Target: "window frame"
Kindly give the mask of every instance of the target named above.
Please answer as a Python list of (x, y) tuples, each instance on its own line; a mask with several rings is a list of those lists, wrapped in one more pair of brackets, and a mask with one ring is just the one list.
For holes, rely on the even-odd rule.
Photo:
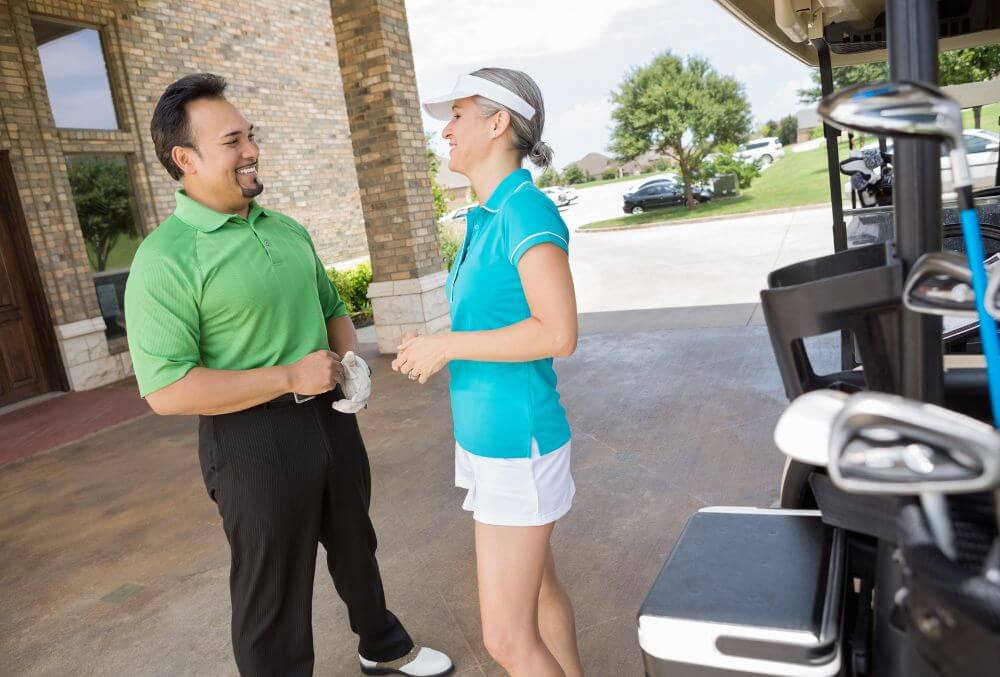
[[(114, 71), (114, 56), (109, 49), (110, 36), (106, 25), (96, 24), (64, 17), (32, 12), (28, 15), (32, 26), (33, 45), (39, 68), (42, 72), (42, 81), (49, 112), (52, 118), (53, 126), (56, 131), (110, 133), (124, 133), (131, 132), (127, 122), (127, 115), (123, 115), (124, 104), (119, 92)], [(97, 33), (99, 46), (116, 126), (112, 128), (84, 127), (64, 127), (59, 125), (55, 118), (49, 84), (45, 77), (40, 50), (34, 25), (36, 21), (84, 30), (92, 30)]]

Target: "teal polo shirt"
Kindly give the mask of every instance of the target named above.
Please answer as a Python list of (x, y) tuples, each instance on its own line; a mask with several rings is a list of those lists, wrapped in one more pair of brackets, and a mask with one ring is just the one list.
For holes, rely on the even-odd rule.
[(191, 199), (182, 191), (177, 191), (175, 212), (142, 242), (134, 258), (125, 290), (125, 317), (130, 352), (141, 397), (170, 385), (198, 366), (223, 370), (241, 370), (290, 364), (317, 350), (329, 349), (326, 320), (347, 314), (347, 309), (328, 278), (306, 229), (289, 217), (252, 202), (247, 217), (219, 213)]
[[(504, 178), (486, 203), (468, 212), (466, 235), (446, 282), (453, 331), (498, 330), (529, 318), (531, 314), (517, 269), (518, 261), (532, 247), (548, 242), (568, 251), (569, 231), (553, 202), (533, 184), (530, 172), (520, 168)], [(525, 362), (493, 362), (458, 360), (449, 363), (451, 400), (455, 439), (468, 453), (495, 458), (530, 458), (532, 437), (537, 440), (541, 455), (560, 449), (570, 440), (570, 428), (557, 391), (557, 380), (551, 358)]]

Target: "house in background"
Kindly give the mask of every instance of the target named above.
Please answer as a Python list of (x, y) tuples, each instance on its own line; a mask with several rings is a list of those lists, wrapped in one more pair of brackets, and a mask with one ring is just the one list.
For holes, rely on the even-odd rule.
[(586, 154), (583, 158), (567, 164), (562, 171), (571, 166), (575, 166), (582, 170), (584, 173), (594, 177), (600, 177), (603, 172), (609, 168), (616, 168), (616, 163), (609, 157), (597, 152), (593, 152)]
[(662, 161), (666, 161), (672, 167), (675, 163), (666, 156), (651, 150), (646, 152), (634, 159), (622, 165), (621, 170), (621, 175), (639, 175), (648, 171), (654, 165)]
[(801, 143), (811, 140), (814, 129), (822, 125), (819, 115), (814, 107), (800, 110), (795, 114), (798, 121), (796, 143)]

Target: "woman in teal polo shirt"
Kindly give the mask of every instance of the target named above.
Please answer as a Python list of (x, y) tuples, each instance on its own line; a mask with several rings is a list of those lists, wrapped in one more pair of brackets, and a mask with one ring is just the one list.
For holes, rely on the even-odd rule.
[(541, 93), (531, 77), (515, 70), (487, 68), (460, 77), (453, 92), (423, 104), (432, 117), (449, 121), (442, 134), (450, 143), (449, 168), (468, 177), (484, 203), (468, 213), (466, 237), (453, 265), (446, 287), (451, 307), (452, 332), (404, 339), (392, 368), (421, 383), (448, 364), (456, 446), (456, 485), (468, 490), (463, 507), (473, 512), (484, 643), (494, 658), (513, 676), (581, 675), (572, 605), (557, 578), (549, 540), (556, 521), (569, 511), (575, 490), (570, 470), (570, 429), (557, 390), (552, 358), (570, 355), (576, 349), (577, 325), (575, 297), (568, 259), (568, 230), (553, 202), (533, 185), (530, 173), (521, 167), (525, 156), (541, 168), (550, 165), (552, 151), (541, 139), (545, 119)]

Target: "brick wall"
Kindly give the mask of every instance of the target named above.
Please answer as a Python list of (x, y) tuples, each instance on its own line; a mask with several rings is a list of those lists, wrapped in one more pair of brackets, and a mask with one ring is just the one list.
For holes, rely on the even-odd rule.
[[(47, 2), (0, 0), (0, 148), (9, 149), (30, 234), (55, 325), (99, 316), (99, 311), (65, 169), (65, 153), (118, 152), (129, 153), (142, 228), (149, 232), (172, 211), (175, 184), (157, 162), (148, 131), (150, 117), (163, 88), (183, 74), (211, 70), (230, 81), (229, 97), (260, 130), (261, 172), (266, 188), (260, 202), (291, 215), (310, 229), (322, 259), (329, 263), (367, 254), (367, 243), (330, 6), (326, 0), (242, 0), (232, 12), (209, 0)], [(85, 24), (100, 29), (121, 130), (105, 132), (56, 129), (49, 107), (30, 20), (31, 14)]]

